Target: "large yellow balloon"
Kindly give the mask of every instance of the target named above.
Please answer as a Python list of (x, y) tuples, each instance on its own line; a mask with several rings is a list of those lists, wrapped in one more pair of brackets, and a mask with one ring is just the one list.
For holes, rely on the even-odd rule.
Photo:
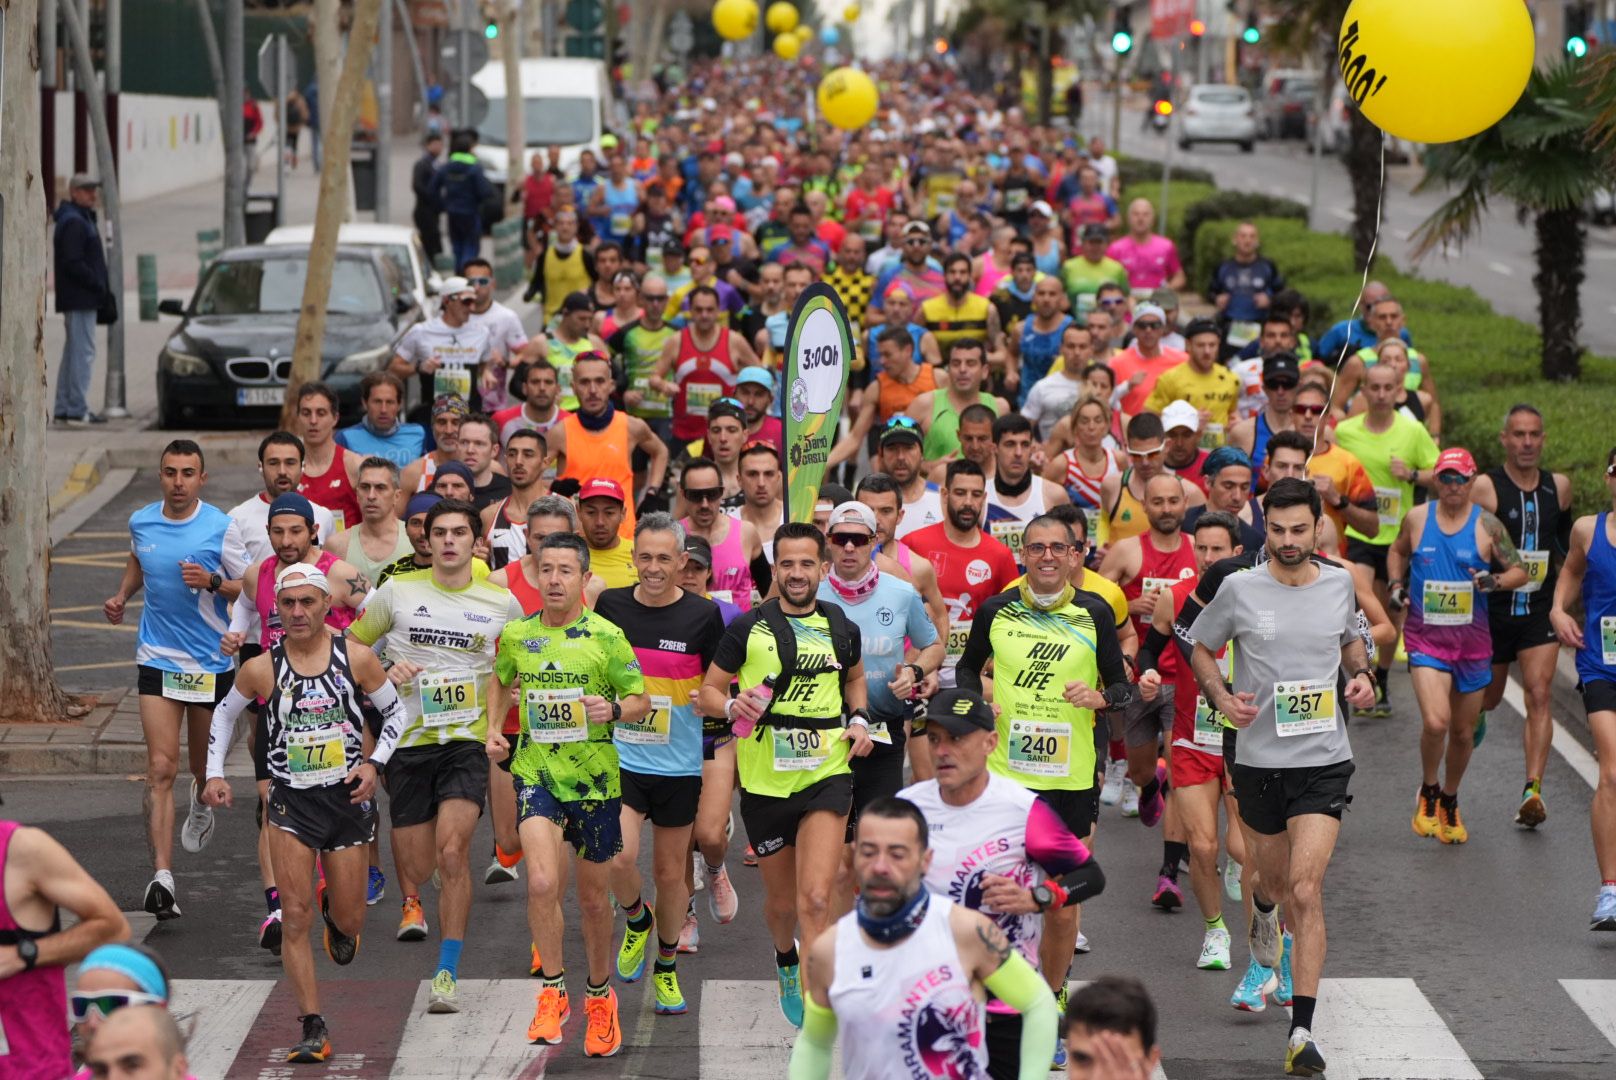
[(1345, 88), (1371, 122), (1390, 134), (1413, 142), (1440, 143), (1462, 139), (1487, 129), (1509, 112), (1526, 86), (1534, 60), (1533, 20), (1521, 0), (1424, 0), (1417, 4), (1404, 0), (1352, 0), (1338, 36), (1338, 61)]
[(777, 35), (773, 40), (772, 47), (775, 54), (780, 58), (787, 61), (794, 60), (800, 52), (801, 42), (794, 33), (785, 32)]
[(817, 93), (817, 104), (822, 115), (833, 125), (844, 130), (853, 130), (863, 127), (875, 116), (878, 106), (878, 89), (868, 74), (855, 68), (843, 67), (828, 72), (819, 85)]
[(777, 34), (787, 33), (795, 29), (799, 22), (799, 15), (795, 6), (785, 0), (776, 0), (766, 8), (765, 23), (768, 30)]
[(720, 36), (728, 40), (740, 40), (750, 37), (756, 32), (759, 16), (759, 11), (755, 0), (718, 0), (713, 9), (712, 16), (713, 24)]
[(845, 22), (850, 23), (856, 22), (861, 12), (860, 6), (855, 3), (846, 6), (843, 10), (842, 15)]
[(801, 44), (805, 44), (809, 42), (813, 36), (813, 32), (811, 28), (804, 24), (795, 27), (792, 32), (798, 39)]

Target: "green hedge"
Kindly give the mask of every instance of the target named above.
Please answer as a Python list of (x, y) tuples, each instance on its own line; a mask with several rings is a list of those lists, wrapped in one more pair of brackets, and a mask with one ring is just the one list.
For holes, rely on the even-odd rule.
[[(1160, 183), (1164, 170), (1164, 164), (1158, 161), (1117, 154), (1119, 177), (1124, 188), (1147, 182)], [(1181, 180), (1215, 187), (1215, 178), (1208, 170), (1174, 164), (1172, 172), (1174, 180)]]
[(1220, 254), (1210, 262), (1202, 261), (1196, 239), (1197, 231), (1204, 222), (1219, 219), (1253, 220), (1262, 218), (1291, 219), (1305, 224), (1308, 216), (1307, 207), (1300, 203), (1280, 197), (1236, 191), (1219, 191), (1187, 207), (1182, 232), (1173, 234), (1182, 254), (1195, 257), (1189, 271), (1192, 280), (1206, 277), (1224, 256)]
[[(1350, 240), (1343, 236), (1313, 233), (1304, 222), (1285, 218), (1256, 218), (1253, 222), (1259, 230), (1262, 254), (1274, 262), (1288, 283), (1294, 287), (1299, 278), (1308, 281), (1353, 273), (1353, 258)], [(1196, 230), (1193, 248), (1194, 287), (1202, 287), (1214, 268), (1232, 255), (1232, 233), (1242, 219), (1207, 220)], [(1311, 301), (1315, 299), (1311, 290), (1302, 289)], [(1190, 207), (1186, 216), (1194, 215), (1196, 207)], [(1357, 294), (1356, 278), (1351, 293)]]

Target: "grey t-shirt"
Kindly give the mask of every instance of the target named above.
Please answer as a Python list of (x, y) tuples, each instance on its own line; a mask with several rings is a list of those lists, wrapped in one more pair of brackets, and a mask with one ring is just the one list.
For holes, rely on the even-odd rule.
[(1214, 650), (1224, 642), (1234, 642), (1233, 682), (1236, 692), (1253, 693), (1258, 716), (1250, 726), (1240, 731), (1236, 744), (1236, 764), (1257, 768), (1313, 767), (1335, 764), (1352, 758), (1337, 681), (1343, 647), (1357, 638), (1357, 604), (1350, 572), (1333, 565), (1318, 565), (1318, 577), (1306, 586), (1281, 585), (1266, 564), (1228, 576), (1191, 629), (1195, 640)]

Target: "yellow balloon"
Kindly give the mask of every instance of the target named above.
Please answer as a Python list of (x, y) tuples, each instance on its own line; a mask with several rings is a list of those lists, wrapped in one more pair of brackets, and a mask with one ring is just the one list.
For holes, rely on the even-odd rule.
[(1417, 5), (1404, 0), (1352, 0), (1338, 36), (1338, 63), (1345, 87), (1368, 119), (1387, 133), (1413, 142), (1442, 143), (1466, 138), (1492, 126), (1513, 107), (1526, 86), (1534, 61), (1533, 21), (1521, 0), (1423, 0)]
[(755, 0), (718, 0), (713, 9), (712, 16), (713, 24), (720, 36), (728, 40), (740, 40), (750, 37), (756, 32), (759, 16), (759, 11)]
[(801, 46), (801, 40), (793, 33), (780, 33), (773, 40), (772, 47), (774, 52), (779, 58), (789, 61), (794, 59), (798, 56)]
[(819, 85), (817, 93), (817, 104), (822, 115), (833, 125), (844, 130), (855, 130), (867, 124), (876, 114), (879, 97), (877, 87), (868, 74), (855, 68), (843, 67), (828, 72)]
[(798, 25), (792, 32), (798, 39), (800, 43), (805, 44), (813, 37), (813, 32), (807, 25)]
[(858, 4), (854, 3), (848, 5), (844, 8), (842, 13), (844, 21), (851, 23), (856, 22), (861, 12)]
[(785, 0), (776, 0), (768, 6), (765, 16), (765, 24), (768, 30), (777, 34), (783, 34), (794, 30), (799, 25), (799, 15), (795, 6)]

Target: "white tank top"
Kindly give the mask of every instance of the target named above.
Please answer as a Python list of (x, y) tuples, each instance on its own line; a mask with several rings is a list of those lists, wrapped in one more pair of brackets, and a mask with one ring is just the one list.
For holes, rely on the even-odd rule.
[(1023, 502), (1016, 506), (1007, 505), (997, 492), (994, 481), (990, 479), (986, 484), (984, 520), (990, 535), (1010, 548), (1018, 564), (1022, 563), (1020, 551), (1023, 530), (1028, 523), (1045, 512), (1045, 494), (1042, 479), (1034, 474)]
[(894, 538), (901, 538), (911, 532), (944, 520), (940, 490), (937, 485), (928, 482), (921, 496), (914, 503), (903, 503), (901, 517)]
[(924, 920), (908, 938), (892, 948), (877, 948), (866, 943), (854, 912), (837, 921), (835, 976), (829, 991), (830, 1004), (837, 1016), (843, 1048), (842, 1068), (845, 1080), (929, 1080), (934, 1077), (986, 1078), (985, 1008), (973, 993), (969, 974), (960, 958), (949, 923), (953, 902), (933, 893)]

